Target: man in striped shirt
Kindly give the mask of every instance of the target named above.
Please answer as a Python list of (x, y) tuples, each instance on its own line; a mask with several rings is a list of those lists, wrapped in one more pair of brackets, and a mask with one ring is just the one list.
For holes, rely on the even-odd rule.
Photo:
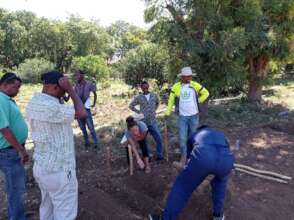
[[(75, 168), (76, 166), (73, 133), (71, 125), (75, 118), (77, 119), (86, 117), (86, 113), (83, 104), (71, 85), (68, 78), (61, 73), (56, 71), (51, 71), (42, 75), (42, 80), (44, 85), (42, 93), (38, 93), (33, 96), (28, 105), (26, 111), (30, 125), (32, 138), (34, 142), (34, 160), (33, 173), (41, 191), (42, 199), (40, 207), (40, 220), (49, 220), (58, 219), (71, 220), (75, 219), (77, 214), (78, 192), (78, 186)], [(67, 105), (61, 103), (60, 99), (64, 96), (65, 92), (70, 96), (74, 104), (74, 107)]]

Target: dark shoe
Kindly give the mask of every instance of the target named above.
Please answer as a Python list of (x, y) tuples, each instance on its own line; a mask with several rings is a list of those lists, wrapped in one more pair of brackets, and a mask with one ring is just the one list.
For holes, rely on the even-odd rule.
[(99, 148), (97, 143), (95, 146), (94, 144), (94, 149), (98, 149)]
[(85, 149), (88, 149), (90, 146), (90, 144), (85, 144)]
[(156, 161), (161, 161), (165, 159), (162, 157), (158, 157), (157, 156)]
[(161, 215), (149, 214), (148, 216), (148, 220), (162, 220), (162, 216)]
[(225, 216), (223, 215), (219, 217), (213, 216), (213, 220), (225, 220)]
[(34, 212), (26, 212), (25, 215), (26, 219), (28, 219), (34, 216)]

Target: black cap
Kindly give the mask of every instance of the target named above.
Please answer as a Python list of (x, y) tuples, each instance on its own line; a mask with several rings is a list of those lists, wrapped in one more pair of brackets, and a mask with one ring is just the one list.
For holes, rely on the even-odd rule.
[(23, 82), (22, 81), (16, 74), (11, 72), (8, 72), (4, 74), (0, 80), (0, 84), (5, 83), (3, 82), (10, 83), (14, 81), (14, 80), (18, 80), (19, 82)]
[(63, 77), (64, 76), (63, 73), (56, 71), (50, 71), (41, 75), (41, 79), (44, 85), (45, 84), (58, 84), (59, 79)]

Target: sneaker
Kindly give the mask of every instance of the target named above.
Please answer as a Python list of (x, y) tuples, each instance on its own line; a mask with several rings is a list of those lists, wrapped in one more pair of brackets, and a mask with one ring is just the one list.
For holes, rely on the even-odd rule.
[(26, 212), (25, 215), (26, 219), (28, 219), (34, 216), (34, 212)]
[(159, 215), (149, 214), (148, 216), (148, 220), (162, 220), (162, 219), (161, 215)]
[(94, 149), (99, 149), (98, 144), (96, 144), (95, 146), (94, 144)]
[(225, 220), (225, 216), (223, 215), (220, 217), (213, 216), (213, 220)]

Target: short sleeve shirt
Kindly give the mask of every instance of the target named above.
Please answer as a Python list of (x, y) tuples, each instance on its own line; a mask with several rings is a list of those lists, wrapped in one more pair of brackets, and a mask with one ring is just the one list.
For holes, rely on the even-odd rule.
[[(139, 132), (142, 133), (148, 131), (148, 127), (147, 126), (144, 122), (140, 121), (137, 121), (138, 129), (139, 127)], [(127, 139), (133, 138), (131, 133), (128, 131), (127, 132), (126, 130), (125, 135)]]
[(94, 82), (88, 81), (86, 80), (85, 82), (81, 83), (77, 83), (75, 86), (75, 90), (77, 94), (81, 99), (84, 104), (90, 96), (90, 92), (95, 92), (96, 90), (96, 84)]
[(181, 116), (191, 116), (195, 115), (199, 112), (198, 107), (196, 100), (196, 95), (195, 91), (191, 88), (189, 84), (183, 84), (181, 90), (181, 92), (179, 102), (179, 112)]
[[(28, 128), (26, 123), (18, 107), (13, 99), (2, 92), (0, 92), (0, 129), (7, 128), (9, 128), (12, 132), (20, 144), (24, 144), (25, 143), (28, 136)], [(4, 149), (10, 145), (2, 134), (0, 132), (0, 149)]]

